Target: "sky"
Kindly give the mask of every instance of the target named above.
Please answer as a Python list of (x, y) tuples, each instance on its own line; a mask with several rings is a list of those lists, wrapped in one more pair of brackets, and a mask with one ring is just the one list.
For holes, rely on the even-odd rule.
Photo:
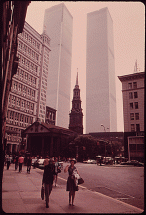
[[(130, 74), (134, 72), (134, 66), (137, 59), (138, 71), (145, 71), (144, 65), (145, 65), (145, 10), (145, 5), (141, 2), (125, 2), (119, 1), (121, 2), (107, 1), (109, 2), (101, 1), (61, 1), (31, 1), (28, 7), (25, 21), (33, 27), (38, 33), (42, 34), (43, 29), (44, 15), (45, 9), (49, 8), (60, 3), (64, 2), (73, 17), (73, 30), (72, 53), (71, 83), (71, 101), (73, 97), (73, 89), (75, 85), (76, 81), (77, 67), (78, 69), (79, 78), (78, 76), (80, 91), (81, 89), (81, 95), (83, 114), (83, 121), (84, 133), (86, 133), (86, 35), (87, 17), (87, 13), (102, 9), (102, 8), (107, 7), (112, 18), (113, 22), (114, 47), (115, 63), (116, 96), (117, 106), (117, 132), (124, 131), (123, 114), (122, 86), (122, 85), (118, 77), (123, 75)], [(103, 128), (101, 126), (101, 131), (103, 131)], [(70, 111), (71, 109), (71, 102), (70, 103)]]

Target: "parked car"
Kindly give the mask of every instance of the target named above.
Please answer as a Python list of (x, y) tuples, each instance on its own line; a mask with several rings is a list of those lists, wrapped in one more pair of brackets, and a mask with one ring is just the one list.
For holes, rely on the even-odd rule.
[(83, 163), (92, 164), (97, 164), (97, 161), (96, 160), (92, 160), (90, 159), (86, 161), (83, 161)]
[(32, 158), (32, 166), (34, 166), (35, 161), (36, 163), (37, 158)]
[(121, 161), (121, 165), (127, 165), (140, 166), (144, 166), (144, 164), (136, 160), (130, 160), (132, 161), (122, 162)]

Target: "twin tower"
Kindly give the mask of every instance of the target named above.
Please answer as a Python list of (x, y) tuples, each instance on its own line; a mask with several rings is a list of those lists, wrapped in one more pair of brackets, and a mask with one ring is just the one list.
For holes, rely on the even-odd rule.
[[(113, 22), (107, 7), (87, 14), (87, 29), (86, 42), (87, 40), (86, 49), (86, 133), (93, 132), (101, 132), (102, 130), (101, 123), (112, 132), (117, 131), (116, 104), (115, 75), (115, 64), (113, 32)], [(57, 110), (56, 121), (56, 125), (61, 127), (68, 128), (68, 114), (70, 110), (70, 100), (71, 78), (72, 41), (73, 27), (73, 18), (63, 2), (45, 10), (44, 23), (44, 30), (51, 39), (51, 51), (49, 57), (48, 86), (47, 91), (46, 105)], [(82, 122), (82, 118), (83, 116), (81, 107), (80, 94), (78, 83), (78, 74), (77, 77), (77, 81), (74, 90), (74, 94), (72, 104), (73, 106), (70, 115), (69, 129), (73, 129), (76, 123), (76, 128), (81, 134), (83, 129)]]

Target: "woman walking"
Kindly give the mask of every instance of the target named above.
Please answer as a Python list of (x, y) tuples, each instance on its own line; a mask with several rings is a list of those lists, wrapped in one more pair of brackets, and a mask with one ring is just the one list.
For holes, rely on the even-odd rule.
[(71, 165), (70, 166), (68, 165), (65, 167), (64, 172), (66, 173), (68, 170), (69, 176), (67, 182), (67, 189), (65, 190), (69, 191), (69, 204), (71, 207), (71, 196), (72, 198), (72, 206), (74, 206), (73, 202), (74, 204), (75, 192), (76, 191), (78, 191), (78, 185), (77, 185), (75, 180), (74, 171), (78, 173), (79, 175), (79, 173), (75, 166), (73, 165), (77, 162), (76, 161), (75, 159), (71, 159), (70, 161)]

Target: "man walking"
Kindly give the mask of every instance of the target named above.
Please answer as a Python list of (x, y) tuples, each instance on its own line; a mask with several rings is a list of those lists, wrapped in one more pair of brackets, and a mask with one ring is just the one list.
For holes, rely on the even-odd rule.
[(27, 159), (27, 173), (31, 173), (30, 172), (32, 161), (31, 156), (30, 155)]
[(22, 156), (21, 154), (18, 160), (19, 164), (19, 172), (22, 172), (22, 165), (24, 161), (24, 158)]
[(7, 158), (7, 170), (9, 170), (10, 164), (10, 154)]
[(46, 208), (49, 208), (49, 197), (51, 193), (52, 189), (53, 179), (54, 166), (52, 160), (53, 159), (50, 159), (49, 164), (44, 166), (43, 182), (43, 183), (45, 186), (45, 196), (46, 204)]

